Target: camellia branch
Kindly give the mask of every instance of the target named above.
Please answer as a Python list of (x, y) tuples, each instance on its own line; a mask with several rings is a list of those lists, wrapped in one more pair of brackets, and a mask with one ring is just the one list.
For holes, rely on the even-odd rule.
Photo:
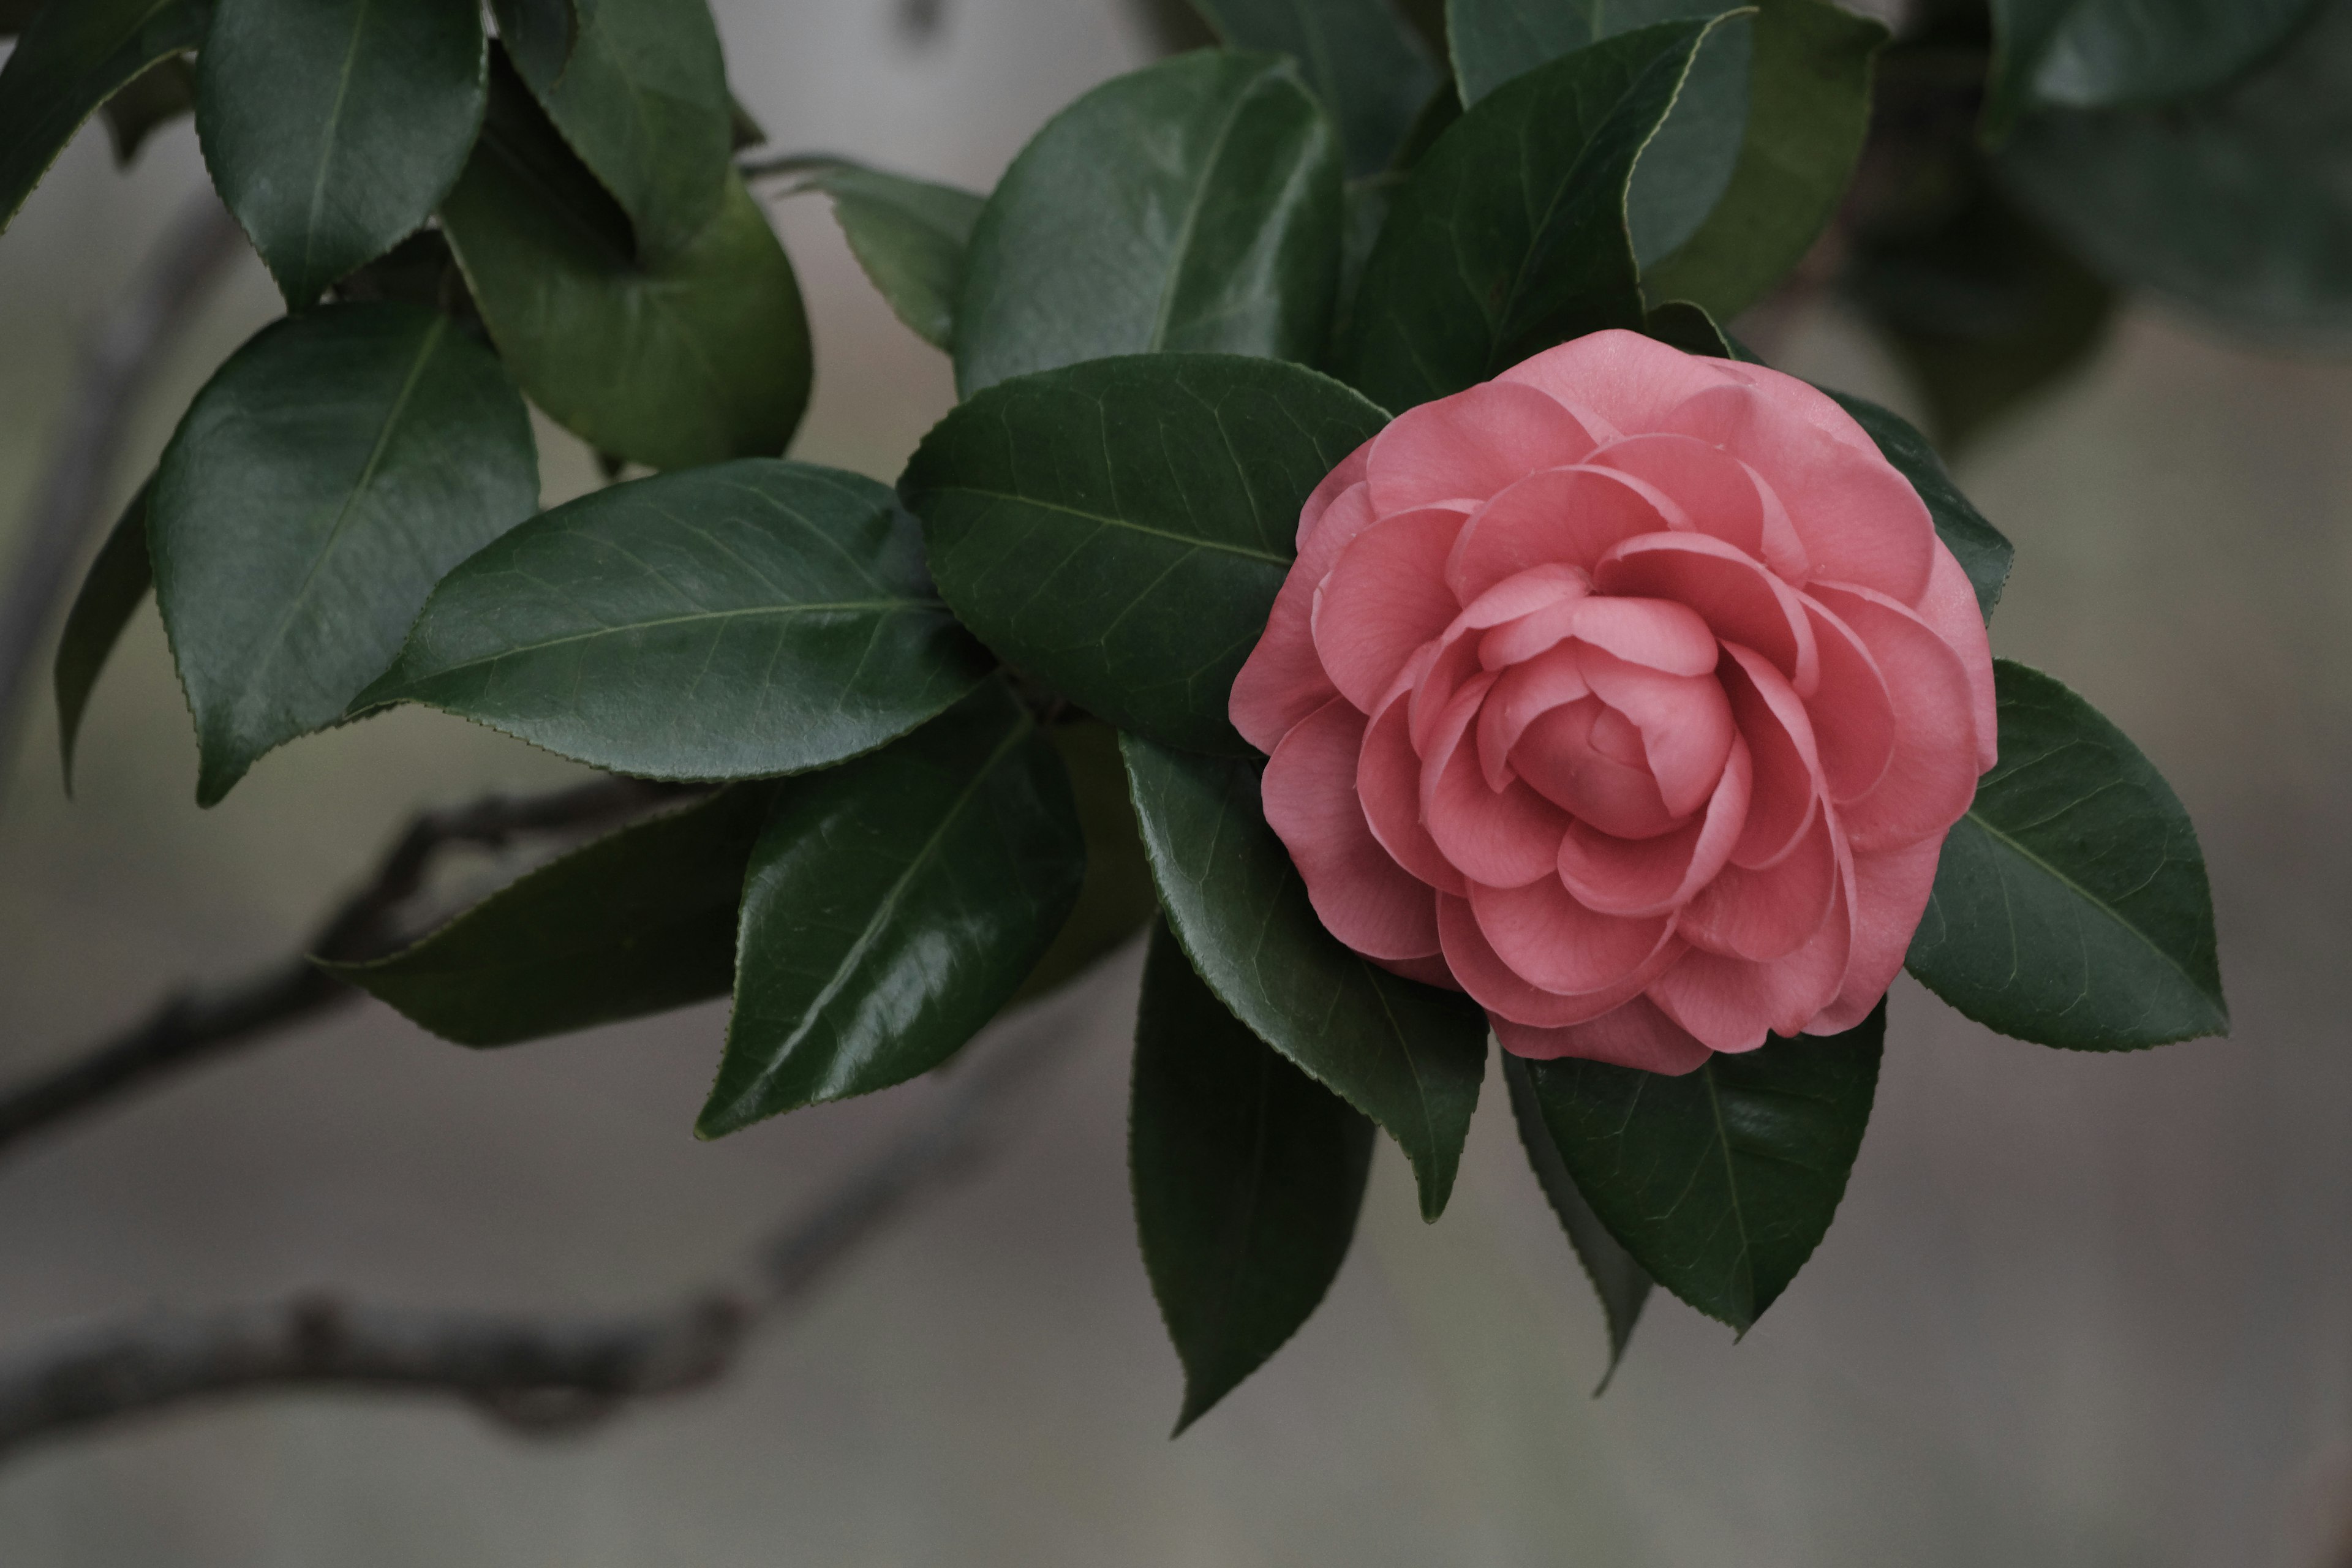
[(173, 994), (137, 1025), (52, 1070), (0, 1093), (0, 1154), (34, 1133), (114, 1101), (172, 1073), (213, 1058), (356, 998), (360, 994), (317, 968), (311, 958), (349, 961), (382, 956), (415, 933), (418, 899), (435, 859), (446, 848), (462, 844), (496, 848), (523, 836), (583, 834), (643, 811), (676, 791), (634, 779), (608, 778), (551, 793), (521, 798), (489, 796), (466, 805), (420, 814), (384, 855), (373, 878), (330, 915), (309, 943), (294, 953), (222, 988)]
[(842, 1263), (911, 1204), (989, 1153), (995, 1113), (1044, 1068), (1069, 1052), (1071, 1033), (1034, 1018), (1021, 1033), (966, 1065), (938, 1106), (769, 1237), (733, 1272), (656, 1311), (618, 1318), (549, 1318), (372, 1308), (315, 1292), (278, 1302), (194, 1313), (152, 1314), (81, 1331), (0, 1358), (0, 1456), (46, 1438), (168, 1407), (245, 1392), (304, 1387), (404, 1391), (457, 1398), (508, 1426), (532, 1433), (578, 1429), (637, 1402), (709, 1385), (734, 1367), (754, 1331), (789, 1319)]

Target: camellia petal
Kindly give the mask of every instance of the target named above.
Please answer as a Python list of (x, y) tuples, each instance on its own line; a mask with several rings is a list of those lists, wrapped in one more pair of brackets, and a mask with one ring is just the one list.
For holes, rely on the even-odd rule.
[(1483, 676), (1461, 691), (1442, 720), (1423, 763), (1421, 784), (1422, 817), (1430, 837), (1446, 859), (1468, 879), (1508, 887), (1551, 876), (1568, 818), (1559, 809), (1517, 781), (1498, 791), (1489, 789), (1479, 769), (1475, 745), (1464, 742), (1494, 676)]
[(1462, 895), (1467, 890), (1461, 874), (1442, 856), (1421, 821), (1421, 759), (1411, 743), (1406, 700), (1401, 697), (1387, 702), (1368, 724), (1359, 759), (1358, 787), (1366, 822), (1381, 846), (1417, 879), (1442, 892)]
[(1839, 996), (1851, 955), (1850, 885), (1842, 878), (1829, 914), (1812, 938), (1790, 954), (1770, 962), (1753, 962), (1691, 950), (1645, 993), (1675, 1022), (1715, 1050), (1735, 1053), (1761, 1047), (1768, 1033), (1793, 1037)]
[(1730, 864), (1684, 904), (1677, 923), (1678, 932), (1696, 949), (1724, 956), (1767, 962), (1783, 957), (1810, 942), (1828, 916), (1841, 872), (1828, 813), (1820, 813), (1792, 851), (1764, 870), (1750, 870)]
[(1799, 597), (1759, 563), (1713, 536), (1688, 534), (1641, 536), (1616, 546), (1595, 566), (1594, 583), (1602, 592), (1673, 602), (1696, 610), (1717, 638), (1750, 647), (1772, 660), (1801, 693), (1809, 692), (1818, 681), (1818, 657), (1812, 630)]
[(1580, 647), (1577, 651), (1583, 679), (1606, 705), (1624, 715), (1641, 733), (1645, 759), (1668, 813), (1678, 817), (1698, 810), (1712, 795), (1736, 739), (1736, 725), (1721, 681), (1713, 676), (1680, 677), (1622, 659), (1597, 647)]
[(1691, 355), (1634, 331), (1609, 331), (1580, 337), (1537, 354), (1496, 377), (1498, 382), (1538, 387), (1564, 405), (1591, 410), (1623, 435), (1667, 429), (1666, 418), (1675, 408), (1701, 390), (1726, 384), (1745, 384), (1734, 363)]
[(1637, 479), (1671, 502), (1680, 518), (1675, 526), (1706, 533), (1759, 561), (1764, 560), (1764, 499), (1754, 475), (1739, 459), (1694, 437), (1670, 433), (1650, 433), (1622, 437), (1597, 449), (1586, 461), (1589, 466), (1615, 469)]
[(1929, 838), (1898, 849), (1853, 854), (1854, 913), (1849, 965), (1838, 996), (1804, 1027), (1808, 1034), (1834, 1034), (1857, 1026), (1877, 1004), (1900, 970), (1930, 897), (1942, 847), (1940, 838)]
[(1874, 655), (1847, 625), (1809, 597), (1804, 602), (1821, 658), (1821, 680), (1806, 700), (1830, 799), (1843, 805), (1873, 791), (1885, 775), (1893, 755), (1896, 731), (1893, 699)]
[(1445, 567), (1446, 580), (1465, 603), (1514, 574), (1540, 564), (1557, 563), (1589, 569), (1609, 550), (1628, 538), (1688, 525), (1681, 510), (1640, 479), (1610, 468), (1577, 466), (1541, 470), (1527, 476), (1492, 497), (1472, 513)]
[(1284, 842), (1307, 885), (1309, 899), (1326, 927), (1345, 944), (1368, 956), (1385, 961), (1427, 957), (1439, 952), (1433, 892), (1400, 866), (1372, 836), (1358, 795), (1356, 772), (1367, 720), (1349, 702), (1336, 698), (1290, 731), (1273, 754), (1263, 777), (1263, 803), (1268, 824)]
[(1375, 504), (1384, 516), (1448, 500), (1483, 501), (1532, 472), (1578, 462), (1598, 444), (1594, 435), (1563, 405), (1533, 390), (1490, 382), (1403, 412), (1372, 439), (1366, 471)]
[(1481, 932), (1511, 970), (1541, 989), (1570, 994), (1598, 991), (1621, 983), (1653, 963), (1674, 934), (1672, 918), (1632, 919), (1602, 915), (1581, 905), (1554, 876), (1515, 889), (1498, 889), (1473, 882), (1468, 889), (1469, 904)]
[(1316, 653), (1338, 689), (1368, 714), (1418, 648), (1444, 631), (1460, 608), (1445, 584), (1442, 568), (1464, 521), (1460, 513), (1440, 509), (1423, 509), (1381, 519), (1349, 542), (1316, 592), (1311, 625)]
[(1748, 747), (1756, 776), (1746, 831), (1731, 857), (1735, 864), (1752, 869), (1768, 867), (1793, 849), (1817, 815), (1824, 784), (1809, 720), (1792, 688), (1769, 661), (1743, 647), (1727, 645), (1723, 679), (1738, 730)]
[(1358, 481), (1326, 500), (1321, 520), (1329, 525), (1303, 531), (1300, 555), (1278, 592), (1265, 632), (1236, 676), (1229, 703), (1229, 715), (1243, 736), (1260, 751), (1271, 753), (1285, 732), (1338, 693), (1315, 648), (1312, 637), (1312, 616), (1317, 588), (1346, 545), (1376, 521), (1366, 487)]
[(1580, 902), (1601, 913), (1633, 917), (1662, 915), (1685, 906), (1723, 872), (1744, 826), (1753, 778), (1745, 743), (1736, 739), (1705, 816), (1670, 833), (1647, 839), (1624, 839), (1607, 835), (1581, 821), (1571, 823), (1559, 850), (1558, 869), (1562, 882)]
[(1684, 1076), (1705, 1064), (1713, 1051), (1644, 997), (1637, 997), (1590, 1022), (1549, 1029), (1536, 1028), (1499, 1017), (1491, 1020), (1498, 1043), (1516, 1055), (1534, 1059), (1578, 1058), (1671, 1076)]
[(1875, 787), (1842, 809), (1849, 837), (1858, 849), (1895, 847), (1944, 830), (1965, 813), (1974, 795), (1977, 747), (1973, 698), (1961, 658), (1913, 611), (1866, 590), (1822, 583), (1812, 585), (1813, 595), (1853, 629), (1870, 649), (1895, 699), (1895, 740), (1886, 771)]
[(1530, 984), (1509, 966), (1491, 946), (1465, 900), (1442, 895), (1437, 900), (1437, 921), (1446, 963), (1469, 994), (1489, 1012), (1491, 1021), (1510, 1021), (1525, 1026), (1556, 1027), (1585, 1022), (1606, 1014), (1636, 996), (1682, 954), (1682, 944), (1671, 940), (1660, 945), (1644, 963), (1610, 985), (1590, 992), (1570, 994), (1545, 991)]
[(1715, 669), (1718, 657), (1717, 640), (1699, 614), (1685, 605), (1664, 599), (1595, 596), (1556, 603), (1486, 633), (1480, 645), (1480, 660), (1488, 670), (1498, 670), (1530, 658), (1572, 637), (1623, 658), (1675, 675), (1702, 676)]

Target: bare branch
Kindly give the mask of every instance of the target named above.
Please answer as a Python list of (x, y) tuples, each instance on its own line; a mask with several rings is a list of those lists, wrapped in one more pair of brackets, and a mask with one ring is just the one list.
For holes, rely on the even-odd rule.
[(302, 949), (223, 988), (174, 994), (136, 1026), (69, 1061), (0, 1093), (0, 1154), (27, 1136), (107, 1104), (174, 1072), (211, 1059), (357, 998), (358, 993), (315, 967), (312, 957), (348, 961), (381, 956), (403, 944), (416, 931), (415, 905), (434, 860), (457, 844), (497, 848), (521, 836), (583, 834), (641, 812), (677, 793), (669, 787), (616, 776), (529, 798), (489, 796), (466, 805), (420, 814), (387, 851), (370, 881), (338, 907)]

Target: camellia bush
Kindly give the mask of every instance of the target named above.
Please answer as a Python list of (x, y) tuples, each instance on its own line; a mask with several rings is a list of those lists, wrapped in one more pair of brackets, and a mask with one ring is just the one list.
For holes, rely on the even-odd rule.
[[(1214, 40), (1095, 88), (1050, 119), (985, 195), (762, 142), (734, 100), (703, 0), (19, 0), (0, 91), (0, 210), (13, 215), (76, 127), (103, 110), (122, 144), (191, 109), (207, 170), (288, 305), (211, 376), (91, 567), (56, 658), (65, 758), (110, 647), (152, 584), (195, 731), (198, 801), (215, 804), (270, 750), (404, 703), (431, 708), (650, 787), (624, 824), (383, 952), (321, 948), (323, 970), (461, 1046), (496, 1047), (732, 994), (700, 1137), (898, 1084), (948, 1064), (982, 1027), (1148, 931), (1133, 1076), (1131, 1165), (1142, 1257), (1186, 1374), (1185, 1424), (1258, 1367), (1311, 1313), (1346, 1255), (1381, 1134), (1409, 1161), (1425, 1218), (1442, 1215), (1492, 1060), (1535, 1175), (1605, 1305), (1613, 1365), (1654, 1283), (1740, 1331), (1780, 1296), (1829, 1227), (1868, 1123), (1896, 972), (1992, 1030), (2063, 1049), (2123, 1052), (2227, 1031), (2208, 882), (2190, 821), (2148, 760), (2060, 678), (1991, 657), (1987, 637), (2012, 552), (1902, 417), (1760, 363), (1737, 323), (1797, 290), (1832, 290), (1885, 334), (1950, 439), (1999, 416), (2090, 352), (2118, 289), (2141, 289), (2258, 331), (2352, 317), (2338, 141), (2352, 5), (2294, 0), (1937, 0), (1890, 29), (1823, 0), (1208, 0), (1161, 23)], [(958, 399), (893, 483), (785, 458), (813, 384), (804, 305), (759, 195), (828, 197), (858, 261), (904, 324), (952, 358)], [(614, 483), (542, 511), (530, 405), (601, 453)]]

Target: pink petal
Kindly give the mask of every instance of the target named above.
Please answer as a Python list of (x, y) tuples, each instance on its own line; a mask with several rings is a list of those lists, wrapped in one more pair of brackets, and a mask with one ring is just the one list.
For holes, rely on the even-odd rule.
[(1326, 928), (1348, 947), (1378, 960), (1427, 957), (1439, 951), (1433, 892), (1398, 865), (1372, 837), (1355, 787), (1366, 719), (1344, 700), (1334, 699), (1286, 734), (1264, 772), (1263, 800), (1266, 820), (1285, 844), (1305, 880), (1311, 902)]
[(1855, 913), (1850, 963), (1839, 994), (1807, 1028), (1808, 1033), (1834, 1034), (1857, 1026), (1884, 995), (1902, 966), (1930, 896), (1944, 839), (1937, 836), (1898, 849), (1854, 854)]
[(1443, 576), (1444, 563), (1464, 520), (1460, 513), (1441, 509), (1426, 509), (1382, 518), (1348, 544), (1316, 594), (1310, 625), (1316, 650), (1329, 679), (1361, 711), (1370, 712), (1414, 651), (1444, 632), (1460, 609)]
[(1828, 917), (1840, 877), (1838, 858), (1828, 815), (1820, 813), (1793, 852), (1762, 871), (1729, 866), (1688, 900), (1678, 921), (1678, 931), (1697, 949), (1724, 956), (1762, 962), (1784, 958), (1811, 939)]
[(1780, 407), (1811, 425), (1842, 444), (1866, 454), (1880, 455), (1877, 446), (1865, 430), (1832, 398), (1797, 376), (1748, 362), (1733, 362), (1726, 367), (1728, 376), (1750, 387)]
[(1597, 647), (1580, 645), (1580, 668), (1585, 679), (1603, 702), (1630, 720), (1642, 734), (1645, 759), (1667, 811), (1677, 818), (1697, 810), (1712, 795), (1736, 737), (1732, 714), (1720, 680), (1712, 675), (1691, 677), (1672, 675), (1619, 658)]
[(1511, 750), (1510, 763), (1515, 773), (1539, 795), (1605, 834), (1626, 839), (1648, 838), (1673, 831), (1682, 820), (1666, 808), (1643, 752), (1641, 735), (1623, 716), (1590, 697), (1536, 715)]
[(1874, 789), (1843, 807), (1840, 815), (1853, 845), (1859, 849), (1892, 848), (1942, 831), (1968, 810), (1978, 777), (1978, 746), (1973, 695), (1960, 656), (1913, 611), (1881, 595), (1843, 584), (1816, 582), (1810, 591), (1858, 634), (1882, 670), (1894, 704), (1895, 737), (1888, 767)]
[(1560, 838), (1569, 825), (1564, 813), (1516, 781), (1499, 792), (1489, 788), (1480, 772), (1475, 745), (1462, 744), (1495, 678), (1484, 675), (1464, 688), (1442, 717), (1422, 769), (1422, 817), (1431, 837), (1444, 856), (1469, 879), (1515, 887), (1552, 874)]
[(1554, 876), (1518, 888), (1500, 889), (1472, 882), (1467, 893), (1479, 931), (1511, 971), (1543, 990), (1570, 994), (1591, 993), (1617, 984), (1658, 962), (1659, 952), (1674, 940), (1672, 918), (1636, 920), (1601, 915), (1579, 903)]
[(1372, 441), (1368, 440), (1358, 447), (1319, 482), (1302, 508), (1297, 537), (1297, 549), (1303, 555), (1329, 508), (1342, 493), (1365, 480)]
[(1683, 1076), (1704, 1065), (1713, 1052), (1645, 998), (1637, 996), (1609, 1013), (1586, 1023), (1551, 1029), (1532, 1028), (1493, 1015), (1488, 1019), (1500, 1047), (1513, 1054), (1532, 1059), (1582, 1058), (1671, 1076)]
[(1454, 976), (1444, 956), (1440, 955), (1412, 959), (1373, 961), (1391, 972), (1405, 979), (1460, 993), (1465, 989)]
[(1883, 778), (1892, 758), (1896, 731), (1893, 698), (1875, 659), (1851, 627), (1808, 597), (1805, 606), (1820, 653), (1822, 675), (1818, 685), (1806, 700), (1830, 799), (1842, 805), (1869, 794)]
[(1547, 563), (1521, 571), (1485, 589), (1465, 605), (1454, 625), (1466, 630), (1489, 628), (1562, 601), (1590, 595), (1591, 579), (1582, 569), (1561, 563)]
[(1316, 590), (1345, 546), (1374, 521), (1367, 489), (1359, 482), (1317, 502), (1309, 499), (1318, 522), (1311, 536), (1302, 528), (1302, 547), (1276, 599), (1265, 632), (1237, 675), (1229, 700), (1229, 714), (1237, 730), (1258, 750), (1270, 753), (1288, 730), (1338, 693), (1312, 645), (1311, 619)]
[(1586, 461), (1589, 466), (1614, 468), (1641, 479), (1671, 501), (1687, 521), (1681, 525), (1717, 538), (1752, 557), (1762, 559), (1764, 542), (1764, 504), (1759, 483), (1746, 466), (1719, 448), (1685, 434), (1656, 433), (1629, 436), (1598, 448)]
[(1769, 660), (1738, 645), (1725, 645), (1724, 684), (1738, 731), (1748, 746), (1755, 773), (1749, 811), (1743, 836), (1731, 855), (1732, 863), (1753, 870), (1768, 867), (1793, 849), (1818, 811), (1823, 781), (1810, 722), (1794, 690)]
[(1477, 740), (1482, 770), (1491, 787), (1497, 789), (1513, 774), (1507, 757), (1528, 725), (1543, 712), (1590, 695), (1590, 688), (1583, 676), (1580, 648), (1570, 646), (1555, 648), (1502, 672), (1489, 690), (1477, 720)]
[(1768, 1032), (1790, 1037), (1803, 1031), (1839, 994), (1849, 963), (1851, 944), (1850, 862), (1839, 884), (1830, 914), (1809, 942), (1790, 955), (1762, 963), (1692, 950), (1648, 988), (1647, 995), (1671, 1018), (1713, 1049), (1736, 1053), (1762, 1046)]
[(1609, 468), (1579, 466), (1549, 468), (1526, 474), (1475, 510), (1446, 568), (1448, 581), (1465, 602), (1515, 574), (1541, 563), (1559, 563), (1589, 568), (1608, 548), (1633, 535), (1667, 530), (1683, 522), (1681, 511), (1642, 480)]
[(1810, 691), (1818, 679), (1818, 657), (1811, 628), (1798, 596), (1761, 564), (1727, 543), (1705, 534), (1641, 536), (1618, 545), (1596, 565), (1593, 581), (1603, 593), (1674, 601), (1696, 612), (1717, 638), (1748, 647), (1770, 658), (1801, 692)]
[(1688, 606), (1664, 599), (1591, 596), (1553, 604), (1486, 633), (1480, 647), (1480, 660), (1486, 668), (1498, 670), (1531, 658), (1571, 637), (1629, 661), (1674, 674), (1696, 677), (1713, 672), (1717, 660), (1717, 639), (1703, 618)]
[(1916, 605), (1921, 618), (1958, 654), (1969, 678), (1977, 729), (1979, 773), (1990, 770), (1997, 760), (1997, 717), (1991, 658), (1985, 626), (1974, 589), (1958, 561), (1939, 540), (1927, 589)]
[(1605, 835), (1581, 820), (1572, 824), (1561, 843), (1557, 865), (1561, 881), (1580, 902), (1601, 913), (1630, 917), (1661, 916), (1684, 905), (1722, 873), (1745, 823), (1752, 775), (1746, 746), (1736, 739), (1705, 816), (1661, 837), (1629, 840)]
[(1586, 335), (1546, 351), (1503, 373), (1498, 381), (1538, 386), (1565, 405), (1589, 408), (1619, 431), (1659, 430), (1667, 413), (1697, 391), (1735, 379), (1730, 363), (1691, 355), (1635, 332), (1614, 329)]
[(1367, 472), (1376, 510), (1387, 515), (1446, 500), (1483, 501), (1529, 473), (1577, 462), (1597, 444), (1583, 424), (1559, 402), (1527, 388), (1488, 382), (1404, 412), (1372, 439)]
[(1580, 1023), (1607, 1013), (1638, 994), (1681, 954), (1681, 944), (1671, 940), (1662, 945), (1648, 962), (1610, 986), (1582, 994), (1556, 993), (1537, 988), (1509, 968), (1481, 931), (1467, 901), (1440, 895), (1436, 917), (1449, 970), (1459, 978), (1463, 988), (1493, 1016), (1528, 1026), (1548, 1028)]
[(1379, 844), (1413, 877), (1441, 891), (1460, 895), (1466, 891), (1461, 875), (1438, 850), (1422, 824), (1420, 783), (1422, 762), (1410, 742), (1407, 703), (1401, 696), (1387, 702), (1367, 725), (1359, 761), (1357, 789), (1367, 823)]
[(1763, 558), (1768, 567), (1785, 583), (1793, 586), (1805, 583), (1813, 574), (1811, 562), (1781, 499), (1764, 478), (1743, 462), (1742, 467), (1758, 490), (1762, 510)]

